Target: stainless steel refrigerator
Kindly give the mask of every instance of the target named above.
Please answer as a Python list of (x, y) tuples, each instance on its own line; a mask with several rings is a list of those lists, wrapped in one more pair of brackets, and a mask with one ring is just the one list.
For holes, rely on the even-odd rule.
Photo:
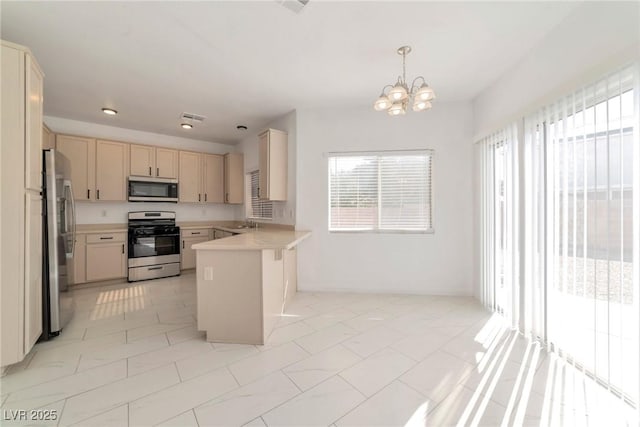
[(43, 165), (43, 259), (43, 331), (41, 340), (46, 340), (59, 334), (62, 329), (68, 322), (72, 315), (72, 299), (68, 292), (70, 268), (75, 249), (76, 230), (75, 205), (70, 177), (70, 164), (67, 158), (54, 150), (44, 150)]

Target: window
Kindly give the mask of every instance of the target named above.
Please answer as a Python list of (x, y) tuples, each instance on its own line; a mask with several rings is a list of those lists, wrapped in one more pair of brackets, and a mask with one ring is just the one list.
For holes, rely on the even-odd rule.
[(421, 150), (419, 151), (351, 153), (330, 153), (329, 158), (329, 231), (337, 231), (425, 232), (432, 231), (432, 202), (431, 175), (433, 150)]
[(250, 179), (248, 180), (250, 184), (250, 189), (247, 193), (249, 197), (247, 201), (247, 217), (253, 219), (272, 219), (273, 206), (273, 202), (268, 200), (262, 200), (258, 197), (259, 177), (259, 171), (257, 170), (249, 173)]

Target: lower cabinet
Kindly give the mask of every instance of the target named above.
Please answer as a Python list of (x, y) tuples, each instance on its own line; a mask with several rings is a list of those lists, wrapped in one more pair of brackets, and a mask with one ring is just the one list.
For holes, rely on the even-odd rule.
[(181, 230), (181, 270), (196, 268), (196, 251), (191, 248), (192, 245), (208, 241), (214, 238), (212, 229), (202, 228), (204, 229), (185, 229)]
[(126, 276), (126, 233), (105, 233), (103, 234), (89, 234), (86, 238), (86, 281), (96, 281), (121, 278)]

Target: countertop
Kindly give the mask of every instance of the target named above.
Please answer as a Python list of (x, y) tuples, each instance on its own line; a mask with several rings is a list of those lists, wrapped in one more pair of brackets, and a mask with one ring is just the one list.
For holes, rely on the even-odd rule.
[[(311, 231), (295, 231), (272, 229), (254, 229), (248, 230), (244, 229), (242, 233), (235, 236), (194, 244), (192, 248), (198, 250), (252, 250), (275, 249), (291, 249), (311, 235)], [(237, 230), (228, 230), (237, 232)]]
[[(245, 228), (236, 228), (244, 222), (232, 221), (188, 221), (184, 222), (177, 222), (176, 225), (183, 229), (187, 229), (214, 228), (234, 233), (243, 233), (249, 230)], [(114, 224), (78, 224), (76, 227), (76, 232), (80, 234), (109, 233), (127, 232), (128, 228), (127, 224), (123, 223), (118, 223)], [(270, 230), (274, 227), (280, 227), (283, 229), (292, 228), (288, 231), (294, 230), (292, 226), (284, 226), (273, 224), (269, 224), (264, 227)]]

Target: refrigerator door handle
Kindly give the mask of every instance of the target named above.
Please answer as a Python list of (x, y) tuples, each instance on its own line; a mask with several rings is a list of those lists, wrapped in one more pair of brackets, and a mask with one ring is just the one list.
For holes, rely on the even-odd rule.
[(72, 241), (71, 252), (72, 258), (75, 254), (76, 240), (76, 212), (75, 199), (72, 185), (70, 180), (65, 180), (64, 183), (65, 187), (68, 187), (70, 196), (66, 201), (70, 201), (71, 213), (72, 222), (71, 226), (72, 234)]

